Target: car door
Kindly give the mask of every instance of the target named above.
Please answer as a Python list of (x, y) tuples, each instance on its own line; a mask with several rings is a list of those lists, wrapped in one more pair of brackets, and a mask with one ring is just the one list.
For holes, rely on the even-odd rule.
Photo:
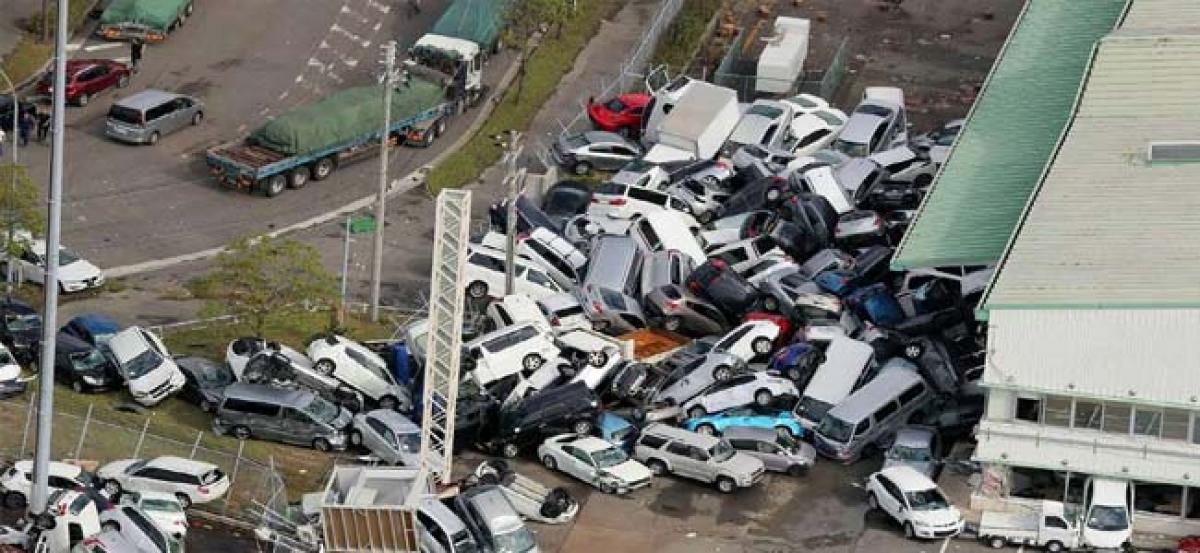
[(593, 482), (595, 474), (595, 468), (592, 460), (587, 453), (573, 446), (568, 445), (563, 447), (563, 452), (567, 454), (567, 459), (565, 464), (564, 471), (581, 480), (589, 483)]
[(399, 461), (398, 443), (392, 431), (384, 424), (380, 421), (372, 417), (367, 417), (366, 420), (370, 430), (363, 435), (364, 443), (370, 451), (374, 452), (386, 461), (390, 463), (395, 463)]
[(313, 440), (313, 424), (311, 418), (305, 413), (289, 406), (282, 409), (275, 427), (276, 439), (283, 442), (301, 445), (310, 445)]
[(180, 129), (189, 125), (191, 121), (192, 105), (192, 101), (186, 98), (179, 97), (172, 100), (172, 110), (170, 116), (170, 130), (175, 131)]
[(166, 471), (157, 468), (149, 467), (143, 467), (143, 468), (129, 475), (128, 482), (125, 487), (133, 490), (144, 491), (148, 491), (167, 492), (171, 491), (165, 485), (165, 481), (168, 476)]
[(904, 505), (904, 500), (903, 495), (898, 486), (885, 476), (879, 474), (877, 478), (884, 493), (877, 496), (877, 499), (882, 509), (895, 519), (900, 520), (901, 510)]
[(690, 454), (690, 446), (680, 442), (671, 442), (666, 447), (666, 451), (671, 457), (672, 472), (678, 475), (690, 478), (697, 478), (697, 473), (695, 463)]
[(763, 441), (756, 441), (756, 449), (759, 453), (758, 458), (763, 461), (766, 468), (770, 470), (783, 472), (788, 469), (786, 458), (782, 449), (779, 445)]
[(27, 247), (22, 250), (19, 261), (19, 265), (22, 277), (27, 281), (39, 283), (44, 283), (45, 271), (44, 258)]
[(693, 472), (693, 477), (706, 482), (710, 482), (715, 480), (715, 475), (708, 463), (709, 461), (709, 455), (707, 451), (699, 447), (693, 445), (688, 447), (688, 457), (690, 464), (690, 468)]
[(741, 375), (730, 379), (723, 383), (719, 384), (706, 394), (703, 401), (705, 408), (711, 413), (746, 404), (744, 396), (748, 395), (750, 387), (755, 381), (754, 375)]

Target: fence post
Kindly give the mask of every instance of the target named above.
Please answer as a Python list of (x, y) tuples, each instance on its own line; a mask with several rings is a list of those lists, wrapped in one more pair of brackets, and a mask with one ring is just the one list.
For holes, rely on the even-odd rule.
[(235, 483), (239, 468), (240, 463), (242, 456), (245, 443), (245, 440), (239, 440), (237, 454), (235, 458), (235, 462), (230, 477), (230, 483), (231, 487)]
[(92, 414), (93, 413), (94, 403), (89, 403), (88, 409), (85, 418), (76, 447), (72, 456), (75, 459), (80, 459), (82, 450), (89, 427)]
[(200, 445), (201, 439), (204, 431), (198, 431), (197, 436), (192, 448), (191, 453), (189, 458), (194, 460)]
[(28, 404), (26, 420), (23, 432), (20, 454), (19, 458), (22, 459), (26, 458), (27, 443), (29, 435), (30, 425), (34, 417), (35, 402), (31, 399)]
[(135, 449), (133, 457), (136, 458), (140, 458), (141, 449), (143, 445), (144, 440), (147, 433), (150, 420), (151, 419), (147, 418), (144, 424), (137, 443)]

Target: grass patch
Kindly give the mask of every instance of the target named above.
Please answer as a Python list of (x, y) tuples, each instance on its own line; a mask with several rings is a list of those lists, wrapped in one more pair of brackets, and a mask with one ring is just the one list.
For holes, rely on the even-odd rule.
[(649, 66), (665, 65), (676, 72), (684, 72), (690, 64), (695, 53), (704, 37), (708, 24), (723, 4), (723, 0), (687, 0), (673, 21), (660, 36)]
[[(51, 42), (41, 44), (40, 40), (42, 18), (40, 12), (22, 21), (22, 25), (29, 33), (21, 39), (15, 48), (0, 62), (0, 66), (14, 83), (18, 83), (30, 77), (40, 70), (53, 53), (53, 32), (49, 33)], [(88, 13), (97, 2), (92, 1), (78, 0), (70, 4), (68, 19), (69, 37), (86, 21)], [(56, 8), (52, 5), (49, 10), (49, 20), (53, 28), (57, 20)]]
[(545, 36), (540, 46), (527, 62), (524, 86), (520, 102), (516, 100), (517, 82), (513, 83), (501, 98), (491, 115), (476, 134), (460, 149), (449, 156), (429, 173), (427, 183), (428, 191), (435, 196), (441, 189), (461, 187), (477, 179), (484, 170), (499, 161), (502, 155), (502, 148), (491, 138), (511, 130), (526, 130), (538, 111), (554, 92), (563, 76), (571, 70), (579, 54), (598, 30), (603, 19), (612, 15), (622, 4), (617, 0), (595, 0), (578, 3), (578, 13), (564, 25), (560, 36), (552, 32)]

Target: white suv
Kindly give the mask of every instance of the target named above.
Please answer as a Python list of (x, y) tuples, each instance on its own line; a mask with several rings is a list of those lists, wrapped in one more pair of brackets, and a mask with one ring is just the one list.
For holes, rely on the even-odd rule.
[[(504, 251), (480, 245), (470, 245), (464, 276), (467, 283), (467, 292), (470, 297), (480, 299), (490, 296), (497, 297), (505, 292), (505, 278), (506, 256)], [(550, 277), (547, 272), (531, 260), (517, 257), (514, 260), (516, 266), (514, 274), (514, 292), (526, 295), (536, 300), (567, 291)]]
[(964, 524), (963, 516), (947, 499), (932, 480), (908, 466), (894, 466), (872, 474), (867, 481), (868, 503), (872, 509), (882, 510), (903, 526), (905, 537), (938, 539), (957, 535), (962, 531)]
[[(0, 474), (0, 492), (2, 496), (3, 506), (8, 509), (21, 509), (25, 507), (32, 488), (32, 478), (33, 462), (29, 460), (17, 461), (12, 467)], [(66, 463), (51, 461), (49, 465), (49, 486), (52, 490), (57, 489), (64, 489), (68, 490), (80, 488), (94, 487), (95, 479), (93, 475), (78, 466)]]
[(690, 417), (695, 418), (733, 408), (740, 407), (753, 403), (761, 407), (767, 407), (779, 396), (798, 397), (799, 393), (791, 380), (759, 371), (733, 377), (725, 381), (712, 384), (698, 395), (682, 405), (682, 411)]
[(135, 401), (146, 406), (155, 405), (170, 395), (183, 388), (186, 379), (173, 360), (165, 345), (157, 336), (137, 326), (132, 326), (118, 333), (110, 339), (109, 347)]
[(715, 343), (712, 350), (724, 352), (734, 355), (748, 363), (756, 358), (768, 355), (771, 351), (779, 333), (779, 326), (770, 321), (756, 320), (743, 323), (731, 330)]
[(519, 323), (484, 335), (464, 345), (464, 353), (462, 361), (481, 387), (513, 374), (522, 373), (526, 376), (531, 375), (545, 364), (555, 360), (559, 355), (559, 349), (554, 343), (552, 335), (544, 326), (533, 323)]
[(307, 348), (307, 356), (313, 361), (313, 369), (319, 374), (332, 377), (358, 391), (382, 408), (397, 410), (408, 410), (412, 404), (409, 390), (398, 384), (382, 357), (358, 343), (337, 335), (329, 335), (312, 341)]
[(203, 504), (222, 498), (231, 486), (227, 475), (213, 464), (172, 456), (164, 456), (149, 460), (129, 459), (114, 461), (102, 466), (97, 472), (98, 478), (103, 481), (105, 491), (114, 496), (124, 490), (138, 492), (159, 492), (173, 494), (185, 508), (195, 504)]

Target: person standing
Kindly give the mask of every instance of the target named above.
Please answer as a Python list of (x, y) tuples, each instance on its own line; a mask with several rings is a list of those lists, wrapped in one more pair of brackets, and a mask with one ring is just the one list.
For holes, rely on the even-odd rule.
[(4, 142), (6, 138), (6, 134), (2, 127), (0, 129), (0, 160), (2, 160), (4, 155)]
[(35, 124), (33, 116), (27, 109), (21, 115), (18, 122), (19, 128), (19, 142), (21, 147), (28, 146), (29, 138)]
[(131, 65), (135, 72), (136, 72), (139, 67), (143, 54), (144, 45), (141, 39), (135, 38), (130, 41), (130, 53)]
[(36, 134), (38, 142), (44, 144), (47, 138), (50, 127), (50, 114), (48, 110), (41, 106), (37, 109), (36, 118), (37, 130)]

